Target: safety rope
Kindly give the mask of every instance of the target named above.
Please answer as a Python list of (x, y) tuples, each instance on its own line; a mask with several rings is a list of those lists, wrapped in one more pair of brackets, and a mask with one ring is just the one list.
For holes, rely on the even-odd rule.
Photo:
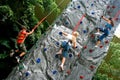
[(47, 17), (58, 7), (66, 0), (62, 0), (58, 5), (58, 6), (54, 8), (54, 9), (49, 12), (49, 14), (48, 14), (37, 23), (37, 25), (35, 25), (33, 29), (36, 29)]
[[(58, 5), (58, 6), (54, 8), (44, 17), (33, 27), (34, 30), (47, 18), (52, 12), (62, 4), (65, 0), (62, 0)], [(21, 26), (25, 26), (23, 25), (17, 21), (14, 21), (20, 25)]]
[(81, 22), (84, 18), (86, 15), (87, 14), (83, 14), (82, 16), (76, 25), (73, 30), (73, 32), (77, 30)]
[(120, 9), (115, 15), (113, 19), (116, 20), (120, 14)]

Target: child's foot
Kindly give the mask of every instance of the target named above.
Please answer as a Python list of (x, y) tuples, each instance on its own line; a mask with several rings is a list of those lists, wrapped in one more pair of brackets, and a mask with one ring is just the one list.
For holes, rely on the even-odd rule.
[(55, 54), (61, 54), (63, 52), (60, 51)]
[(14, 50), (11, 50), (10, 56), (11, 58), (14, 54)]
[(93, 47), (97, 48), (99, 46), (96, 45)]
[(19, 63), (20, 59), (20, 57), (18, 56), (14, 57), (16, 58), (18, 63)]
[(60, 68), (63, 72), (64, 69), (62, 65), (60, 65)]
[(101, 35), (101, 33), (100, 32), (96, 32), (95, 35)]

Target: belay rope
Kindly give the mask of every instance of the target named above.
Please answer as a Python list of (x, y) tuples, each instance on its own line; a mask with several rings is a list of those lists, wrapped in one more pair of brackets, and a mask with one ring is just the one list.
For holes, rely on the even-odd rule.
[[(62, 4), (65, 0), (62, 0), (58, 5), (57, 7), (56, 7), (52, 10), (44, 17), (33, 27), (34, 30), (47, 18), (54, 10)], [(19, 25), (23, 26), (23, 25), (16, 21)]]
[(82, 16), (76, 25), (73, 30), (73, 32), (77, 30), (80, 24), (80, 23), (86, 15), (87, 14), (83, 14)]

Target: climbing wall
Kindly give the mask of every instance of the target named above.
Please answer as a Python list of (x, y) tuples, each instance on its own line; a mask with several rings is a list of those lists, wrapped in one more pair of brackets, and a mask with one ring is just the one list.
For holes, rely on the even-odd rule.
[[(31, 49), (20, 63), (13, 70), (6, 80), (91, 80), (102, 60), (107, 54), (106, 52), (107, 52), (109, 48), (109, 44), (113, 36), (116, 27), (120, 21), (119, 11), (120, 7), (120, 0), (72, 0), (68, 5), (68, 6), (63, 12), (54, 22), (45, 34), (42, 35), (42, 36)], [(67, 39), (59, 33), (62, 31), (64, 31), (71, 34), (74, 30), (77, 30), (80, 34), (77, 40), (77, 48), (75, 49), (71, 48), (70, 50), (64, 66), (64, 71), (59, 70), (59, 66), (61, 63), (61, 56), (56, 54), (60, 48), (61, 42)], [(111, 29), (111, 34), (106, 38), (102, 41), (98, 48), (95, 48), (96, 36), (94, 35), (96, 26), (97, 27), (102, 27), (105, 25), (105, 21), (99, 18), (103, 15), (109, 18), (109, 16), (114, 17), (115, 25), (115, 27)], [(83, 15), (86, 13), (86, 16)]]

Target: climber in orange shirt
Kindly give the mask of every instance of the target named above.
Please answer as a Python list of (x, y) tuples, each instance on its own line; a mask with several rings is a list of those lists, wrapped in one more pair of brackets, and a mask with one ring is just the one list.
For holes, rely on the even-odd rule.
[(19, 50), (21, 51), (25, 51), (26, 52), (27, 51), (24, 45), (24, 42), (27, 36), (33, 33), (34, 29), (31, 30), (33, 31), (27, 32), (27, 31), (25, 27), (23, 26), (21, 31), (19, 33), (17, 39), (17, 45)]
[(34, 32), (34, 29), (31, 30), (33, 31), (27, 32), (27, 31), (25, 27), (23, 26), (22, 25), (22, 30), (20, 31), (18, 35), (17, 39), (16, 43), (17, 41), (17, 45), (18, 49), (21, 53), (20, 55), (16, 57), (18, 63), (20, 59), (20, 57), (24, 56), (27, 51), (25, 45), (24, 46), (24, 42), (26, 38), (26, 37)]

